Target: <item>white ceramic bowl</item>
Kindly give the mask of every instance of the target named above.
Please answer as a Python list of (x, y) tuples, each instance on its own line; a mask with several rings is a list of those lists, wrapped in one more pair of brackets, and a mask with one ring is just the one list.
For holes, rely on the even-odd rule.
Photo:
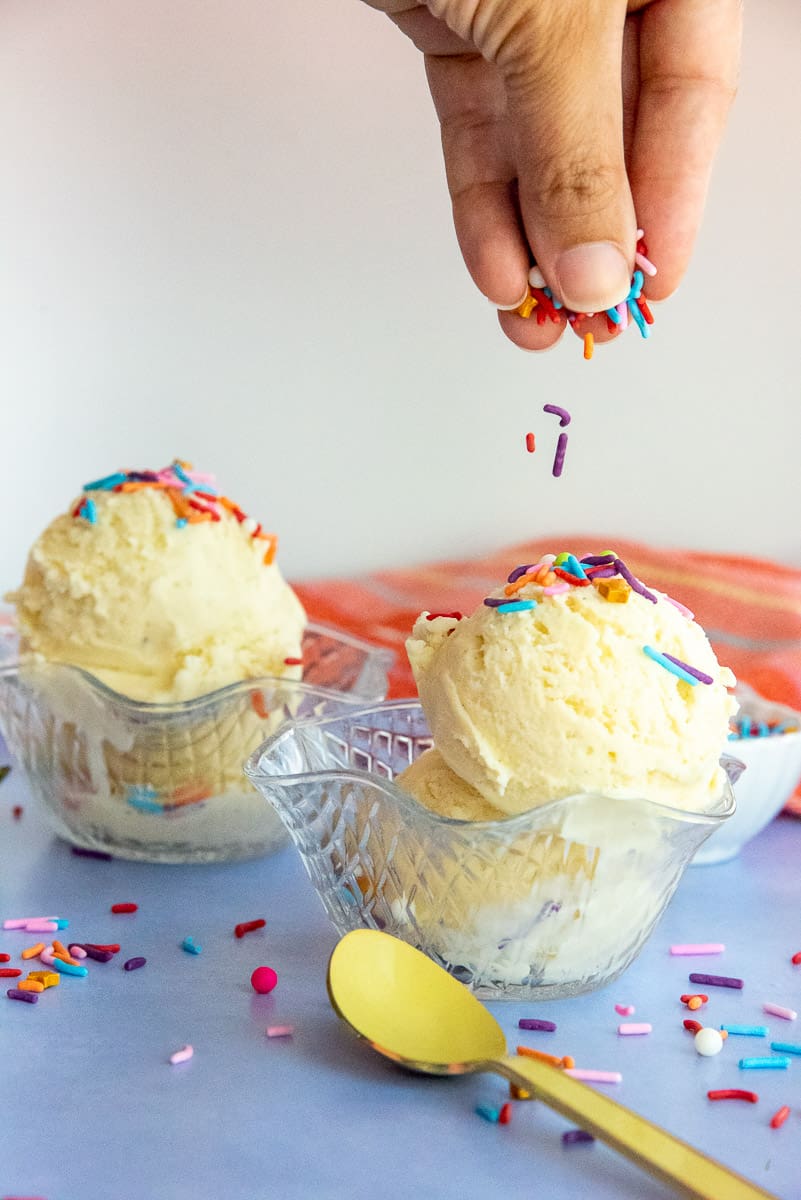
[(741, 707), (737, 719), (746, 716), (757, 722), (790, 722), (800, 731), (761, 737), (737, 738), (729, 741), (729, 752), (747, 768), (733, 786), (737, 807), (733, 816), (716, 830), (701, 847), (693, 859), (693, 865), (706, 865), (724, 862), (736, 856), (749, 841), (760, 833), (787, 803), (801, 780), (801, 714), (786, 706), (768, 701), (743, 684), (737, 686), (736, 695)]

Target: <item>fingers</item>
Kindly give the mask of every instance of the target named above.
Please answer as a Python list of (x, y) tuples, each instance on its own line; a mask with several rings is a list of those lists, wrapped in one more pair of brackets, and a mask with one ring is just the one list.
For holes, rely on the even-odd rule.
[(629, 171), (639, 221), (646, 232), (650, 258), (658, 265), (658, 275), (648, 282), (648, 297), (661, 300), (674, 291), (687, 267), (702, 215), (712, 163), (736, 89), (739, 63), (742, 17), (740, 0), (660, 0), (641, 13), (639, 103)]
[(500, 43), (497, 60), (506, 86), (519, 187), (519, 202), (527, 240), (547, 281), (565, 305), (575, 311), (602, 311), (623, 299), (630, 288), (636, 225), (624, 158), (621, 70), (626, 0), (562, 0), (557, 4), (517, 5), (525, 15)]

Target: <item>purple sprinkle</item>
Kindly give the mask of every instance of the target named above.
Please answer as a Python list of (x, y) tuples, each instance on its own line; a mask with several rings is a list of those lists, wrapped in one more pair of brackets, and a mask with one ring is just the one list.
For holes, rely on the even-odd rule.
[(34, 1004), (38, 1002), (38, 995), (35, 991), (21, 990), (17, 988), (11, 988), (7, 990), (7, 996), (12, 999)]
[(646, 588), (633, 576), (621, 559), (616, 559), (614, 564), (619, 574), (628, 582), (632, 589), (653, 603), (657, 603), (657, 599), (655, 595)]
[(612, 553), (601, 555), (589, 555), (582, 557), (580, 561), (583, 565), (596, 566), (606, 564), (613, 564), (616, 560), (616, 556)]
[(71, 851), (73, 855), (105, 861), (112, 861), (112, 855), (106, 852), (73, 845)]
[(689, 976), (689, 981), (696, 984), (701, 984), (711, 986), (717, 986), (735, 989), (743, 989), (743, 980), (735, 977), (729, 977), (699, 973), (691, 973)]
[(543, 411), (550, 414), (560, 417), (560, 426), (565, 427), (571, 422), (571, 414), (564, 408), (557, 405), (545, 404)]
[(618, 574), (617, 568), (613, 565), (608, 566), (604, 566), (593, 569), (591, 567), (587, 574), (591, 580), (606, 578), (612, 578)]
[(586, 1131), (579, 1129), (575, 1129), (564, 1132), (561, 1138), (563, 1145), (571, 1145), (585, 1143), (591, 1143), (595, 1141), (594, 1137)]
[(109, 962), (114, 956), (113, 952), (109, 951), (100, 950), (89, 944), (74, 943), (82, 948), (85, 952), (87, 957), (98, 962)]
[(525, 564), (517, 567), (512, 571), (508, 577), (507, 582), (510, 584), (514, 583), (532, 567), (537, 564)]
[(568, 438), (566, 432), (559, 435), (552, 471), (553, 477), (560, 477), (562, 473)]
[(519, 1020), (519, 1028), (527, 1030), (534, 1030), (552, 1032), (556, 1031), (557, 1026), (554, 1022), (546, 1020), (523, 1018)]
[(509, 597), (498, 598), (488, 597), (484, 599), (483, 604), (488, 607), (498, 607), (509, 602)]
[(700, 682), (704, 684), (711, 685), (714, 681), (712, 677), (677, 658), (663, 652), (663, 657), (667, 659), (675, 665), (681, 668)]
[(137, 956), (128, 960), (123, 964), (124, 970), (129, 971), (135, 970), (145, 965), (147, 961), (145, 957)]

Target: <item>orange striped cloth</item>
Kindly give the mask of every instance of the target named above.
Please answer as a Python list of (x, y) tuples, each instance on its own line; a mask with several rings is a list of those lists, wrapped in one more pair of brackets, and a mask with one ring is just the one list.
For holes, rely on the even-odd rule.
[(657, 548), (608, 536), (562, 535), (506, 547), (481, 557), (378, 572), (355, 578), (312, 581), (295, 586), (311, 618), (339, 627), (395, 651), (397, 657), (390, 679), (390, 696), (414, 695), (416, 691), (403, 644), (421, 610), (471, 612), (489, 591), (505, 581), (513, 566), (537, 560), (541, 554), (571, 548), (578, 556), (611, 545), (637, 577), (689, 607), (708, 634), (721, 662), (731, 667), (737, 677), (769, 699), (801, 709), (801, 571), (769, 560), (682, 550)]

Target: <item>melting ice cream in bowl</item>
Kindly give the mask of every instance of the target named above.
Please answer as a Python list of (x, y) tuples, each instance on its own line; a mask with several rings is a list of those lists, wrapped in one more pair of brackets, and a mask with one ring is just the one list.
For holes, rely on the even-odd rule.
[(657, 923), (695, 851), (735, 811), (731, 787), (740, 765), (723, 754), (733, 707), (731, 672), (719, 665), (703, 631), (680, 605), (644, 585), (610, 552), (581, 559), (565, 554), (517, 567), (471, 616), (422, 613), (407, 644), (421, 699), (384, 702), (287, 724), (250, 757), (245, 771), (282, 818), (335, 927), (342, 933), (363, 926), (386, 930), (424, 951), (485, 998), (551, 998), (590, 990), (614, 980), (634, 958)]
[(385, 695), (390, 654), (337, 632), (308, 624), (301, 603), (284, 579), (275, 560), (276, 540), (217, 490), (212, 479), (177, 462), (161, 471), (120, 472), (86, 485), (78, 499), (49, 525), (32, 547), (21, 587), (8, 597), (16, 609), (0, 627), (0, 727), (12, 755), (58, 833), (77, 844), (129, 858), (176, 862), (225, 860), (265, 854), (287, 841), (283, 825), (247, 782), (241, 767), (249, 752), (288, 717), (299, 719), (381, 699)]

